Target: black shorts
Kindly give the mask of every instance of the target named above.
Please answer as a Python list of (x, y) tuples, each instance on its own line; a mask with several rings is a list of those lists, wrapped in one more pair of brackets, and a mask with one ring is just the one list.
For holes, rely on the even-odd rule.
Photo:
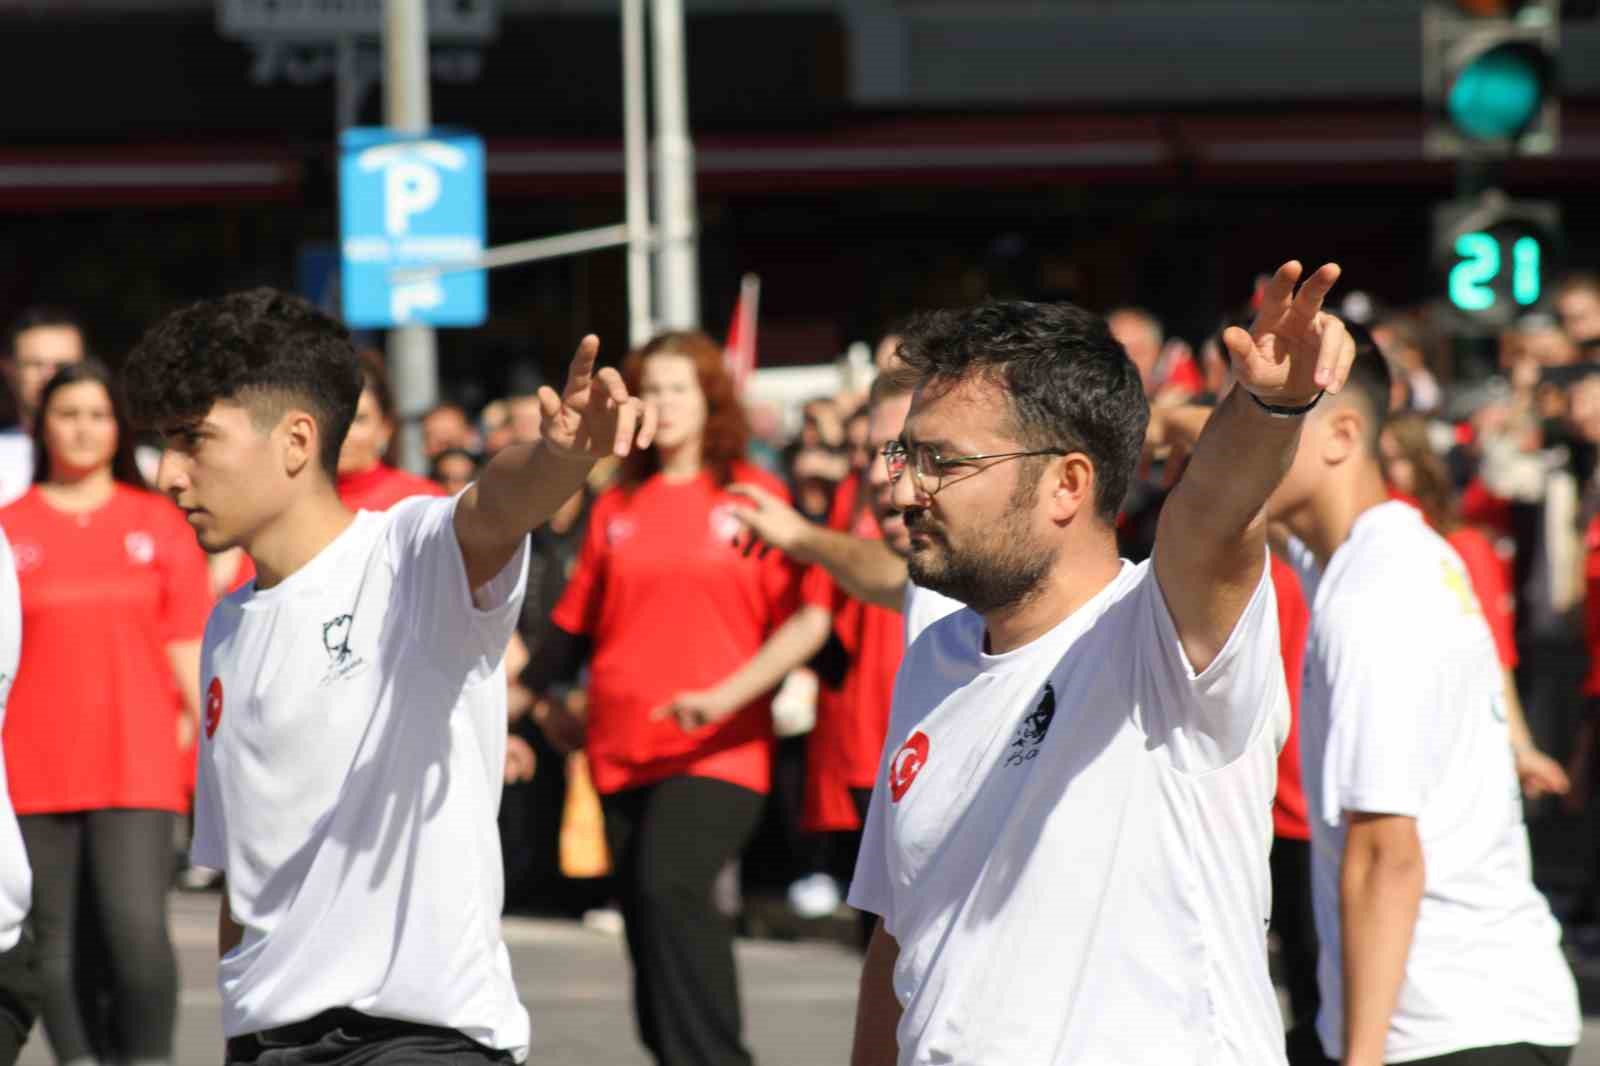
[(227, 1066), (443, 1066), (500, 1066), (514, 1062), (510, 1052), (488, 1048), (456, 1030), (374, 1017), (346, 1009), (330, 1010), (303, 1022), (227, 1040)]

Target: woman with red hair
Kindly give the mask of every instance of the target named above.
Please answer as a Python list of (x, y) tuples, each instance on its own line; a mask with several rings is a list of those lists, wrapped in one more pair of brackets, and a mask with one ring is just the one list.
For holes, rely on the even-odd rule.
[[(635, 1006), (640, 1038), (662, 1066), (744, 1066), (752, 1061), (744, 1045), (730, 925), (713, 905), (712, 882), (754, 830), (770, 785), (773, 737), (768, 693), (758, 689), (752, 662), (768, 636), (790, 615), (797, 601), (797, 571), (778, 553), (750, 556), (734, 544), (741, 529), (729, 484), (747, 481), (786, 497), (781, 482), (743, 460), (749, 432), (720, 348), (702, 333), (660, 335), (627, 359), (622, 372), (631, 392), (655, 403), (660, 416), (654, 446), (625, 459), (621, 483), (597, 498), (574, 573), (551, 618), (566, 639), (548, 641), (530, 680), (537, 691), (592, 645), (584, 743), (603, 811), (635, 975)], [(571, 725), (545, 721), (553, 744), (571, 736)]]

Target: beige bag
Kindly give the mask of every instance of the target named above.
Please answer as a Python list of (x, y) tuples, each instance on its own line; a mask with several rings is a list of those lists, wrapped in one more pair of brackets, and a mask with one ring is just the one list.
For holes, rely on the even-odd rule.
[(605, 837), (603, 816), (600, 801), (591, 781), (584, 752), (578, 751), (567, 756), (567, 786), (559, 842), (561, 873), (568, 878), (592, 878), (601, 877), (611, 872), (611, 863)]

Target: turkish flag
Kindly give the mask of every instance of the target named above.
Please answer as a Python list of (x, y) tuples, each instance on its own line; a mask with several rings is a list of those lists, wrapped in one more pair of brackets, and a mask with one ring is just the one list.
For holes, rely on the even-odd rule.
[(742, 393), (757, 365), (757, 320), (760, 291), (760, 278), (753, 274), (745, 274), (741, 281), (740, 294), (735, 307), (728, 331), (725, 346), (725, 364), (735, 383), (736, 392)]

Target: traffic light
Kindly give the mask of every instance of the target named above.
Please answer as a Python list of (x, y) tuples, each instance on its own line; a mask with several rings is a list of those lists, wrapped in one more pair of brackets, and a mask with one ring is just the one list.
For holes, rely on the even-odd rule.
[(1560, 209), (1549, 201), (1514, 201), (1495, 190), (1477, 198), (1443, 203), (1434, 209), (1434, 266), (1437, 279), (1436, 289), (1443, 297), (1458, 334), (1485, 334), (1497, 332), (1540, 303), (1551, 279), (1559, 273), (1560, 245)]
[(1425, 0), (1423, 12), (1423, 62), (1424, 98), (1430, 117), (1423, 147), (1431, 157), (1497, 157), (1551, 153), (1556, 147), (1559, 123), (1556, 55), (1559, 43), (1559, 0)]

